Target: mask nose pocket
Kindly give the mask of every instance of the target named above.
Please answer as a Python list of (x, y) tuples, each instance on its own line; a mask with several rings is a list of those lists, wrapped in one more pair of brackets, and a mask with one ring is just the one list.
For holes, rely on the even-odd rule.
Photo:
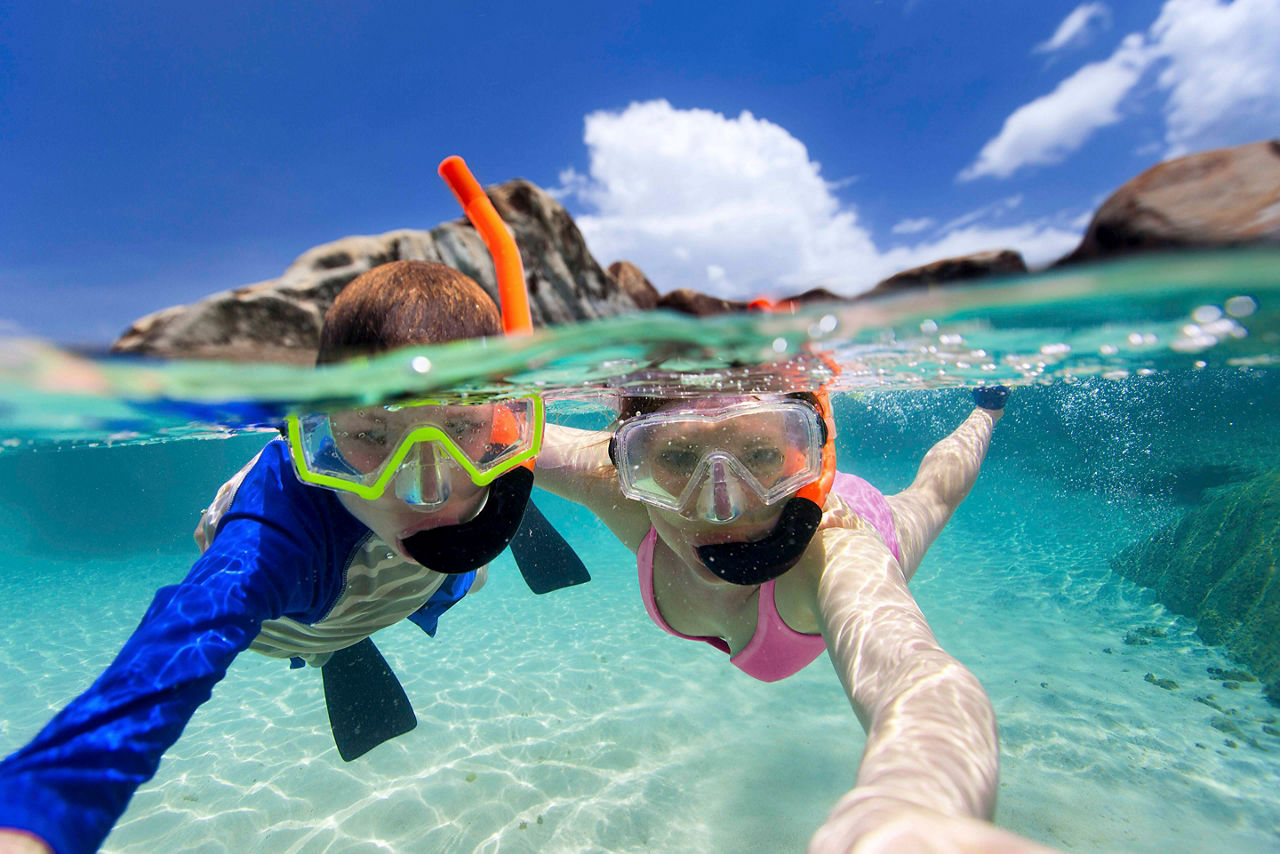
[(447, 455), (440, 453), (429, 443), (419, 443), (414, 446), (401, 464), (395, 477), (395, 494), (399, 499), (414, 506), (434, 508), (439, 507), (448, 501), (451, 493), (451, 481), (449, 476)]
[(699, 517), (711, 522), (724, 523), (732, 521), (747, 509), (748, 499), (744, 483), (727, 456), (717, 452), (706, 460), (703, 477), (697, 488), (697, 499), (696, 510)]

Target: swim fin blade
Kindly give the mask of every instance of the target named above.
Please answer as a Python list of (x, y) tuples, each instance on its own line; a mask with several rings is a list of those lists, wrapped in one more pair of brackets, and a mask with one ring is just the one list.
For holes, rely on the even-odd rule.
[(555, 528), (530, 500), (526, 506), (520, 527), (509, 544), (518, 567), (528, 587), (537, 595), (590, 581), (590, 575), (581, 559)]
[(370, 638), (336, 652), (321, 668), (327, 709), (335, 744), (342, 759), (348, 763), (388, 740), (416, 728), (417, 720), (411, 704), (397, 678)]

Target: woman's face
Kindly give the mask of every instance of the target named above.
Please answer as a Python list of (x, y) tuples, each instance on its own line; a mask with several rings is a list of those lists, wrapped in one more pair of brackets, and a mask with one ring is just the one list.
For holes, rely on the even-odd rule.
[[(657, 429), (645, 430), (640, 450), (647, 462), (646, 477), (649, 487), (685, 499), (680, 511), (645, 502), (652, 522), (666, 543), (682, 553), (703, 545), (758, 540), (773, 531), (789, 494), (767, 500), (760, 490), (767, 491), (795, 474), (798, 467), (795, 419), (766, 407), (725, 418), (726, 407), (750, 398), (711, 398), (694, 403), (684, 402), (660, 411), (683, 411), (695, 417), (675, 419)], [(699, 411), (708, 413), (704, 420), (696, 417)]]

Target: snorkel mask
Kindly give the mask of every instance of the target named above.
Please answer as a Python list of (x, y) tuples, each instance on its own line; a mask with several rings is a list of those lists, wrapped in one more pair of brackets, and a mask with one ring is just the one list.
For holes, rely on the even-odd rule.
[[(443, 507), (450, 497), (452, 478), (460, 468), (476, 486), (488, 487), (480, 511), (467, 522), (421, 530), (401, 541), (406, 552), (417, 562), (444, 574), (463, 574), (494, 560), (516, 535), (532, 490), (534, 461), (540, 448), (544, 421), (543, 401), (537, 397), (489, 400), (477, 404), (452, 400), (425, 400), (359, 409), (342, 413), (289, 416), (285, 430), (297, 474), (303, 482), (374, 501), (391, 488), (399, 499), (428, 513)], [(509, 335), (532, 332), (532, 323), (519, 249), (492, 204), (460, 157), (452, 156), (441, 163), (439, 171), (483, 239), (495, 263), (504, 332)]]
[(835, 474), (834, 429), (826, 391), (808, 396), (732, 403), (714, 408), (679, 407), (634, 417), (620, 426), (610, 441), (610, 455), (618, 472), (620, 488), (626, 496), (698, 520), (727, 525), (751, 506), (783, 504), (774, 530), (759, 540), (699, 546), (695, 549), (701, 562), (715, 575), (730, 583), (755, 586), (782, 575), (799, 560), (816, 532)]

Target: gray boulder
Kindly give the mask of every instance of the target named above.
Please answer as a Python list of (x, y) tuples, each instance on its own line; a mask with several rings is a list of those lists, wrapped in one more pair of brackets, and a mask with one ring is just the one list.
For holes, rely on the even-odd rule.
[(1093, 261), (1139, 252), (1174, 249), (1280, 244), (1280, 139), (1198, 153), (1161, 163), (1127, 182), (1104, 202), (1093, 218), (1079, 247), (1057, 264)]
[(1021, 254), (1013, 250), (1004, 249), (987, 251), (944, 259), (897, 273), (880, 282), (871, 290), (857, 298), (872, 298), (916, 288), (924, 288), (947, 283), (1026, 273), (1028, 269)]
[[(165, 309), (138, 320), (113, 344), (112, 351), (172, 358), (196, 358), (309, 364), (314, 361), (323, 315), (341, 289), (356, 276), (380, 264), (398, 260), (424, 260), (447, 264), (471, 276), (497, 300), (497, 287), (492, 262), (480, 236), (464, 218), (426, 231), (403, 229), (375, 236), (351, 236), (307, 250), (279, 278), (211, 295), (191, 305)], [(515, 180), (486, 189), (503, 221), (510, 227), (521, 250), (534, 323), (539, 326), (610, 316), (637, 310), (637, 304), (593, 258), (571, 217), (556, 200), (528, 181)]]

